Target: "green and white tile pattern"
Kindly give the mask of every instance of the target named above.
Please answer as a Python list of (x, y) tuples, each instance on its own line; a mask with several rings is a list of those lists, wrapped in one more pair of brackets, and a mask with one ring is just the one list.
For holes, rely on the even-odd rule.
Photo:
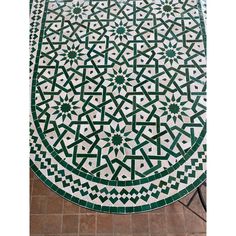
[(180, 199), (201, 184), (206, 179), (206, 145), (205, 141), (206, 127), (206, 38), (204, 22), (205, 14), (202, 9), (202, 4), (196, 0), (35, 0), (31, 4), (30, 43), (31, 113), (30, 134), (31, 138), (30, 147), (31, 154), (30, 163), (32, 169), (42, 181), (54, 191), (70, 201), (93, 210), (120, 214), (146, 211), (164, 206)]

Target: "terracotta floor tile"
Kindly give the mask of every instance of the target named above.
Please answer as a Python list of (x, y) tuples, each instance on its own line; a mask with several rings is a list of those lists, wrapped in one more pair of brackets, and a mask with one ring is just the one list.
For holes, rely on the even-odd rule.
[(100, 233), (112, 233), (113, 231), (113, 216), (110, 214), (102, 214), (97, 215), (97, 232)]
[(30, 179), (34, 179), (34, 175), (35, 176), (32, 170), (30, 169), (29, 171)]
[[(205, 231), (205, 222), (204, 222), (184, 207), (184, 211), (179, 203), (175, 203), (163, 208), (158, 209), (145, 214), (123, 215), (114, 215), (102, 213), (98, 213), (78, 206), (66, 200), (64, 200), (52, 191), (47, 188), (41, 181), (36, 178), (34, 181), (31, 174), (31, 184), (33, 184), (32, 190), (33, 194), (31, 198), (31, 219), (30, 236), (206, 236)], [(197, 199), (193, 201), (192, 209), (198, 212), (201, 206)], [(97, 234), (95, 231), (97, 228)]]
[(81, 236), (79, 235), (77, 234), (79, 233), (71, 233), (73, 234), (69, 233), (70, 234), (67, 233), (65, 234), (60, 234), (60, 236)]
[(63, 198), (59, 196), (55, 196), (57, 195), (53, 196), (49, 196), (47, 200), (47, 213), (52, 214), (58, 214), (62, 213), (63, 205)]
[(136, 233), (148, 233), (149, 231), (148, 219), (148, 215), (147, 213), (145, 214), (133, 214), (131, 218), (132, 218), (132, 230), (133, 234)]
[(167, 234), (167, 236), (187, 236), (187, 234), (185, 233), (170, 233), (172, 234)]
[(77, 214), (79, 213), (79, 209), (80, 207), (66, 200), (63, 201), (64, 203), (63, 213), (68, 214)]
[(45, 214), (47, 211), (47, 197), (45, 196), (32, 196), (31, 202), (30, 209), (31, 214)]
[(93, 215), (80, 215), (80, 219), (79, 230), (80, 233), (94, 234), (95, 232), (95, 217), (97, 216)]
[[(105, 233), (107, 234), (101, 233), (97, 233), (96, 236), (113, 236), (113, 233), (108, 233), (110, 234)], [(80, 235), (79, 234), (79, 236), (80, 236)]]
[(186, 232), (191, 233), (205, 233), (206, 231), (206, 223), (204, 221), (194, 214), (190, 212), (189, 211), (188, 213), (186, 208), (185, 215), (185, 220), (186, 228)]
[[(97, 236), (97, 234), (96, 233), (90, 234), (79, 233), (78, 236)], [(107, 235), (103, 235), (105, 234), (101, 235), (102, 236), (107, 236)], [(111, 236), (109, 234), (108, 236)]]
[(157, 214), (161, 214), (165, 213), (165, 207), (161, 207), (161, 208), (156, 209), (149, 212), (147, 213)]
[(62, 234), (63, 233), (78, 233), (78, 228), (79, 220), (78, 222), (79, 216), (77, 215), (63, 215)]
[(185, 223), (184, 214), (166, 214), (166, 220), (167, 232), (170, 233), (183, 233), (187, 232), (185, 230)]
[(182, 204), (178, 202), (174, 202), (176, 203), (173, 203), (169, 205), (166, 206), (165, 209), (166, 214), (173, 214), (182, 213), (183, 215), (183, 210), (184, 208)]
[(87, 213), (96, 214), (96, 211), (95, 211), (88, 209), (87, 209), (83, 207), (79, 207), (79, 213), (84, 214), (89, 214)]
[(187, 234), (187, 236), (207, 236), (207, 234), (205, 233), (199, 233), (195, 234)]
[(150, 233), (154, 234), (155, 233), (162, 234), (166, 233), (166, 223), (165, 214), (149, 214)]
[[(117, 236), (137, 236), (135, 234), (129, 233), (131, 234), (123, 233), (115, 233), (112, 235)], [(104, 234), (103, 236), (105, 236)]]
[[(190, 205), (189, 204), (189, 208), (201, 216), (205, 219), (206, 219), (206, 213), (203, 207), (202, 206), (201, 202), (200, 201), (198, 193), (194, 198)], [(180, 201), (184, 203), (185, 204), (187, 204), (193, 195), (195, 191), (194, 191), (182, 199)], [(201, 186), (202, 193), (204, 198), (206, 199), (206, 188), (205, 186)]]
[(189, 208), (201, 216), (205, 219), (206, 219), (206, 213), (202, 205), (198, 196), (197, 195), (189, 206)]
[(42, 236), (61, 236), (61, 234), (45, 234)]
[(185, 198), (180, 199), (180, 200), (182, 203), (187, 204), (190, 199), (193, 195), (195, 191), (193, 192), (192, 192), (184, 197)]
[(62, 216), (60, 215), (45, 215), (45, 216), (44, 233), (47, 234), (56, 234), (61, 233), (62, 223)]
[(124, 233), (128, 234), (132, 233), (131, 224), (131, 216), (129, 215), (113, 215), (113, 229), (114, 233)]
[[(183, 203), (186, 204), (187, 204), (193, 195), (196, 191), (195, 189), (194, 191), (189, 194), (185, 197), (179, 200)], [(193, 200), (191, 204), (190, 205), (190, 206), (200, 203), (199, 197), (197, 193)], [(201, 190), (204, 198), (206, 199), (206, 187), (202, 186), (201, 185)]]
[(199, 188), (201, 188), (201, 191), (203, 196), (206, 201), (207, 197), (207, 188), (203, 185)]
[(49, 189), (43, 184), (41, 180), (37, 179), (35, 179), (34, 182), (33, 186), (33, 190), (32, 194), (35, 195), (48, 195), (48, 193)]
[(32, 179), (31, 178), (29, 184), (30, 182), (30, 191), (29, 189), (30, 193), (30, 196), (32, 196), (33, 186), (34, 180)]
[(58, 194), (53, 191), (52, 190), (48, 188), (48, 190), (47, 195), (50, 196), (58, 196)]
[(147, 232), (148, 233), (133, 233), (132, 236), (149, 236), (151, 235)]
[(153, 233), (151, 233), (150, 236), (167, 236), (167, 234)]
[(45, 220), (45, 216), (43, 215), (31, 215), (30, 218), (30, 233), (33, 234), (39, 234), (43, 233), (43, 228)]

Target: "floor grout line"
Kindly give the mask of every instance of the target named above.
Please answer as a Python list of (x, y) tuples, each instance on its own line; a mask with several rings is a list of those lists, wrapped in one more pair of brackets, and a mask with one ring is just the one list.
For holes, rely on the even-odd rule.
[[(80, 236), (80, 217), (84, 215), (85, 216), (92, 216), (92, 214), (95, 218), (95, 230), (94, 234), (84, 234), (87, 236), (102, 236), (111, 235), (116, 236), (120, 234), (114, 232), (114, 219), (112, 214), (112, 233), (110, 234), (99, 234), (98, 231), (98, 213), (96, 212), (87, 212), (81, 213), (79, 207), (79, 211), (75, 213), (65, 213), (65, 204), (66, 200), (64, 199), (63, 198), (62, 209), (62, 213), (30, 213), (30, 215), (35, 216), (33, 215), (38, 216), (42, 215), (46, 216), (48, 215), (57, 216), (61, 216), (61, 225), (60, 234), (55, 236), (73, 236), (74, 236), (73, 233), (63, 234), (63, 216), (70, 215), (77, 216), (78, 223), (77, 236)], [(191, 213), (199, 217), (202, 221), (206, 222), (206, 220), (204, 219), (198, 214), (189, 208), (181, 201), (178, 202), (182, 205), (183, 205), (183, 212), (184, 220), (184, 224), (183, 226), (186, 233), (186, 236), (191, 232), (187, 232), (186, 219), (186, 212), (184, 209), (186, 209)], [(37, 197), (41, 198), (42, 196), (47, 202), (49, 197), (53, 197), (53, 195), (48, 195), (43, 194), (35, 195), (33, 193), (33, 189), (37, 183), (33, 178), (32, 180), (32, 185), (31, 183), (32, 188), (30, 191), (30, 200), (32, 204), (32, 201), (33, 197)], [(160, 214), (158, 213), (148, 212), (142, 214), (147, 214), (148, 222), (148, 231), (145, 235), (152, 236), (151, 229), (151, 214)], [(131, 229), (131, 234), (126, 234), (126, 236), (138, 236), (138, 234), (134, 233), (133, 228), (133, 224), (132, 213), (129, 217), (129, 225)], [(163, 234), (163, 236), (167, 236), (168, 234), (168, 228), (166, 210), (165, 210), (163, 214), (161, 212), (160, 215), (164, 217), (165, 224), (167, 224), (166, 230), (166, 234)], [(205, 235), (203, 231), (202, 233), (190, 233), (194, 236), (195, 235)], [(39, 236), (47, 236), (49, 235), (42, 234), (38, 234), (38, 235)], [(76, 209), (80, 206), (75, 205)], [(54, 236), (56, 235), (51, 234), (50, 236)], [(33, 236), (37, 236), (37, 235), (33, 235)], [(31, 203), (30, 206), (31, 208)], [(120, 236), (122, 235), (121, 233)]]
[(148, 234), (150, 235), (151, 234), (150, 223), (150, 213), (146, 213), (148, 214)]
[(63, 223), (64, 219), (63, 220), (64, 213), (63, 215), (64, 209), (64, 200), (63, 198), (62, 205), (62, 212), (61, 216), (62, 214), (61, 227), (61, 233), (63, 233), (63, 227), (64, 221)]

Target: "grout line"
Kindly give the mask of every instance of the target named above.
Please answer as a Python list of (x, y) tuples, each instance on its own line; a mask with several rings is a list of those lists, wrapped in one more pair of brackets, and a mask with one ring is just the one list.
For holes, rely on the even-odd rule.
[(167, 224), (167, 218), (166, 207), (164, 210), (164, 218), (166, 230), (166, 235), (168, 235), (169, 234)]
[(95, 218), (95, 235), (97, 235), (97, 213), (96, 211)]
[(183, 210), (183, 214), (182, 212), (184, 219), (184, 226), (183, 224), (185, 234), (189, 233), (187, 231), (186, 221), (187, 222), (186, 220), (185, 213)]
[(146, 213), (148, 214), (148, 235), (151, 235), (150, 224), (150, 213)]
[(114, 236), (115, 235), (114, 228), (114, 217), (112, 215), (112, 235)]
[(64, 213), (63, 215), (64, 209), (64, 199), (61, 201), (63, 201), (62, 204), (62, 211), (61, 218), (62, 216), (61, 223), (61, 233), (63, 233), (63, 219)]
[(31, 188), (30, 191), (30, 201), (32, 201), (33, 194), (33, 190), (34, 184), (34, 182), (35, 184), (34, 179), (32, 179), (32, 187), (30, 182), (30, 186)]
[[(79, 206), (78, 205), (79, 208), (77, 213), (78, 217), (78, 236), (80, 235), (80, 223), (81, 217), (80, 210), (81, 210)], [(65, 198), (64, 201), (66, 201)]]
[(84, 215), (88, 216), (96, 215), (94, 214), (81, 214), (81, 215), (78, 213), (64, 213), (66, 214), (62, 213), (32, 213), (32, 215), (40, 215), (44, 214), (53, 215), (57, 215), (61, 214), (65, 215), (80, 216), (86, 216)]
[[(61, 231), (58, 236), (63, 234), (63, 216), (66, 215), (76, 215), (78, 221), (77, 236), (80, 236), (80, 219), (81, 215), (89, 215), (87, 216), (94, 215), (95, 217), (95, 231), (94, 236), (98, 236), (98, 214), (100, 213), (94, 212), (90, 212), (80, 213), (80, 211), (77, 213), (64, 213), (65, 207), (65, 202), (68, 200), (63, 199), (62, 212), (61, 214), (57, 213), (50, 214), (50, 215), (60, 215), (61, 217), (61, 227), (60, 231)], [(46, 198), (47, 202), (50, 196), (44, 194), (38, 195), (33, 195), (33, 190), (35, 183), (36, 183), (34, 178), (30, 180), (32, 181), (32, 183), (30, 191), (30, 208), (31, 206), (32, 198), (35, 197), (41, 197)], [(206, 220), (181, 201), (178, 202), (181, 204), (191, 212), (197, 216), (206, 223)], [(147, 215), (148, 221), (148, 231), (146, 235), (151, 236), (151, 221), (150, 223), (151, 215), (149, 215), (154, 213), (152, 213), (148, 212), (143, 214), (149, 214)], [(131, 228), (131, 232), (130, 236), (136, 236), (134, 232), (133, 233), (132, 220), (132, 213), (129, 217), (129, 227)], [(187, 214), (186, 216), (186, 211), (183, 212), (184, 220), (184, 225), (183, 225), (185, 233), (187, 233), (186, 220)], [(111, 235), (115, 236), (114, 227), (114, 223), (113, 214), (111, 215), (112, 219), (112, 224), (113, 228), (112, 233)], [(165, 223), (167, 223), (167, 216), (165, 213), (167, 211), (164, 211), (164, 217)], [(43, 215), (40, 213), (36, 213), (38, 214), (29, 214), (32, 215)], [(45, 236), (45, 234), (40, 234), (37, 236)], [(44, 214), (45, 216), (49, 215), (49, 214), (45, 213)], [(91, 236), (94, 234), (87, 234)], [(75, 207), (79, 207), (76, 204)], [(168, 234), (168, 231), (165, 232)], [(103, 235), (106, 236), (106, 234)], [(70, 235), (69, 233), (68, 236)]]

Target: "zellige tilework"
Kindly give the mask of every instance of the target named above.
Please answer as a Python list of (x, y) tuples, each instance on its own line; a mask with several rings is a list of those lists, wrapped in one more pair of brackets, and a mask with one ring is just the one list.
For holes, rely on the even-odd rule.
[(147, 211), (167, 205), (186, 195), (202, 183), (206, 177), (206, 144), (205, 140), (206, 128), (206, 38), (204, 22), (205, 13), (199, 0), (194, 0), (70, 0), (35, 0), (31, 2), (30, 12), (31, 18), (30, 27), (30, 76), (31, 82), (30, 165), (35, 174), (50, 188), (69, 201), (93, 210), (121, 214)]

